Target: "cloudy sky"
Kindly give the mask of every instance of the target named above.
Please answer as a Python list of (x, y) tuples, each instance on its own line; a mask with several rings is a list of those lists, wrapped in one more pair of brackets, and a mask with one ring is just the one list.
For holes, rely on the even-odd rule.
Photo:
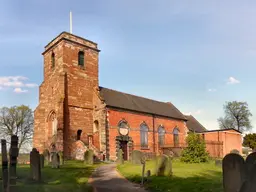
[(253, 114), (253, 126), (256, 127), (256, 91), (255, 87), (256, 77), (256, 1), (228, 0), (224, 2), (220, 0), (211, 1), (199, 0), (162, 0), (158, 1), (152, 0), (96, 0), (92, 1), (86, 0), (69, 1), (65, 0), (46, 0), (42, 1), (28, 0), (18, 1), (0, 0), (0, 62), (1, 66), (0, 75), (0, 106), (7, 106), (25, 104), (34, 109), (38, 103), (38, 86), (43, 80), (43, 58), (41, 54), (45, 45), (61, 32), (69, 30), (69, 10), (73, 11), (73, 33), (96, 42), (101, 50), (100, 57), (100, 85), (110, 88), (162, 101), (170, 101), (178, 107), (182, 112), (193, 114), (207, 129), (218, 129), (216, 118), (223, 115), (223, 103), (235, 100), (248, 102), (250, 110)]

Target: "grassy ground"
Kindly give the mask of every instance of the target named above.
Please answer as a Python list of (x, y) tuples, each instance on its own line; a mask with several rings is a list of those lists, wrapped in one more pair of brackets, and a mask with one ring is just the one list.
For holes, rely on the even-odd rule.
[[(152, 176), (150, 177), (150, 181), (146, 182), (145, 187), (151, 191), (158, 192), (223, 192), (222, 183), (222, 172), (220, 167), (215, 166), (214, 162), (207, 163), (201, 164), (188, 164), (182, 163), (178, 160), (174, 160), (172, 164), (173, 168), (173, 177), (158, 177), (154, 176), (156, 166), (154, 161), (147, 161), (145, 170), (151, 170)], [(142, 173), (142, 165), (133, 165), (127, 162), (123, 165), (119, 165), (118, 168), (119, 172), (128, 179), (134, 182), (140, 182)]]
[[(18, 165), (17, 169), (17, 173), (18, 179), (17, 186), (15, 191), (20, 192), (83, 192), (92, 191), (91, 187), (87, 183), (90, 176), (93, 171), (98, 165), (88, 166), (84, 165), (82, 162), (76, 161), (68, 161), (59, 169), (53, 169), (48, 166), (42, 169), (42, 183), (36, 183), (30, 180), (29, 177), (30, 170), (28, 165)], [(0, 181), (0, 186), (2, 185), (2, 181)], [(2, 188), (1, 186), (0, 192), (2, 192)]]

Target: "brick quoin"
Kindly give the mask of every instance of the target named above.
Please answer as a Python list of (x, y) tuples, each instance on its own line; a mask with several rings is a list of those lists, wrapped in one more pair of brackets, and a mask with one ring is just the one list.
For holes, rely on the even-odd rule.
[[(43, 70), (44, 78), (39, 88), (39, 103), (34, 112), (34, 128), (33, 147), (37, 148), (41, 154), (46, 149), (51, 151), (55, 150), (59, 151), (63, 151), (66, 159), (82, 159), (84, 152), (91, 148), (97, 158), (101, 159), (116, 160), (116, 154), (118, 149), (122, 146), (127, 155), (127, 159), (130, 159), (130, 154), (132, 150), (140, 150), (150, 155), (156, 155), (171, 150), (177, 155), (186, 146), (185, 141), (188, 132), (191, 131), (187, 126), (187, 120), (184, 115), (170, 103), (159, 102), (156, 106), (163, 106), (158, 108), (158, 112), (154, 113), (154, 109), (149, 112), (145, 112), (148, 108), (144, 102), (153, 103), (157, 103), (156, 101), (136, 97), (143, 109), (142, 111), (138, 111), (126, 108), (120, 108), (114, 107), (115, 102), (109, 105), (101, 93), (102, 89), (99, 86), (99, 50), (97, 44), (93, 42), (66, 32), (63, 32), (45, 46), (45, 51), (42, 53), (44, 61)], [(233, 131), (221, 132), (216, 131), (202, 133), (207, 141), (207, 149), (212, 156), (223, 156), (229, 152), (234, 148), (241, 151), (241, 134)], [(141, 136), (140, 127), (142, 123), (146, 124), (148, 128), (148, 147), (141, 146)], [(164, 143), (163, 147), (159, 145), (159, 138), (158, 131), (159, 125), (165, 129)], [(118, 124), (123, 121), (127, 123), (129, 132), (128, 135), (123, 135), (122, 131)], [(84, 52), (84, 66), (79, 66), (78, 52)], [(178, 145), (174, 145), (174, 129), (178, 129)], [(216, 153), (216, 142), (222, 142), (221, 146)], [(173, 117), (169, 115), (174, 111), (181, 118)], [(124, 95), (124, 93), (116, 93), (117, 98)], [(158, 113), (165, 114), (168, 110), (169, 117)], [(132, 97), (127, 95), (123, 98)], [(52, 65), (54, 59), (54, 68)], [(219, 137), (215, 136), (219, 133)]]

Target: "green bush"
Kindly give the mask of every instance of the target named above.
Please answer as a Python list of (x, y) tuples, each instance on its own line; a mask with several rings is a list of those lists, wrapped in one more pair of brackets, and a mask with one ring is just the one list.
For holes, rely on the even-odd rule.
[(193, 163), (208, 162), (209, 160), (209, 155), (207, 151), (206, 150), (205, 142), (204, 141), (200, 136), (199, 134), (193, 133), (189, 133), (189, 134), (186, 139), (187, 147), (188, 148), (183, 149), (182, 153), (181, 154), (181, 161), (184, 162), (189, 163)]

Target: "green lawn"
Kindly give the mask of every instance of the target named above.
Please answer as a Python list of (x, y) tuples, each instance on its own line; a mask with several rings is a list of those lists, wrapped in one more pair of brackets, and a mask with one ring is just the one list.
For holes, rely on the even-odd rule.
[[(86, 166), (83, 162), (75, 161), (68, 161), (59, 169), (53, 169), (48, 166), (42, 169), (42, 183), (35, 183), (29, 179), (29, 165), (18, 165), (17, 170), (18, 181), (17, 186), (17, 192), (81, 192), (92, 191), (92, 189), (87, 183), (90, 176), (93, 171), (98, 165)], [(2, 185), (2, 181), (0, 181), (0, 186)], [(2, 187), (1, 187), (0, 192), (2, 192)]]
[[(147, 161), (145, 170), (151, 170), (152, 175), (149, 182), (145, 183), (145, 187), (151, 191), (158, 192), (223, 192), (222, 181), (222, 171), (220, 167), (215, 166), (214, 162), (199, 164), (187, 164), (183, 163), (178, 160), (173, 160), (172, 166), (173, 166), (173, 177), (158, 177), (154, 176), (156, 166), (154, 161)], [(142, 167), (141, 165), (133, 165), (127, 162), (123, 165), (119, 165), (118, 169), (121, 174), (131, 181), (139, 183), (141, 181)]]

